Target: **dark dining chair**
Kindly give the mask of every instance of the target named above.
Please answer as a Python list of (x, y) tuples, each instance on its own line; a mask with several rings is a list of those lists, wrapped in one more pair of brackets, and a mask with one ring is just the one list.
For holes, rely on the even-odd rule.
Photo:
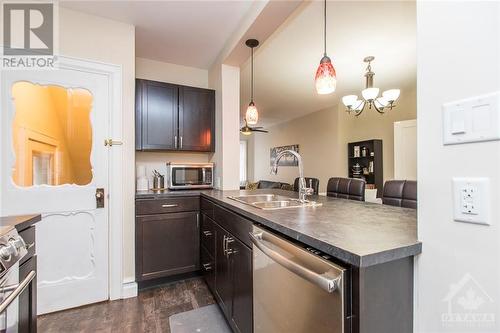
[(327, 186), (327, 196), (332, 197), (348, 199), (350, 200), (363, 201), (365, 200), (365, 186), (366, 182), (363, 179), (334, 177), (329, 179)]
[[(306, 185), (308, 187), (309, 187), (313, 188), (314, 192), (314, 195), (318, 195), (319, 193), (319, 179), (317, 178), (305, 177)], [(297, 177), (294, 182), (293, 188), (295, 192), (298, 192), (299, 190), (299, 178)]]
[(383, 204), (401, 207), (417, 209), (417, 182), (409, 180), (390, 180), (385, 182), (383, 192), (382, 200)]

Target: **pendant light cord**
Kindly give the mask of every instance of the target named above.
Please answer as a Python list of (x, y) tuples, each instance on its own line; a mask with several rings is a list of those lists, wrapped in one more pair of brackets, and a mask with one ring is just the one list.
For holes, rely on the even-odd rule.
[(327, 54), (326, 49), (326, 43), (327, 25), (327, 0), (324, 0), (324, 56), (328, 55)]
[(252, 46), (251, 51), (251, 102), (253, 102), (254, 90), (254, 58), (254, 49)]

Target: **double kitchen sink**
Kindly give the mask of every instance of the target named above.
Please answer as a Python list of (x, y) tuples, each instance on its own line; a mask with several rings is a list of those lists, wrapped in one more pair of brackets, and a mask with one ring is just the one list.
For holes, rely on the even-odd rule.
[(298, 199), (282, 195), (270, 194), (255, 194), (251, 195), (231, 196), (227, 197), (233, 200), (261, 209), (266, 210), (273, 210), (289, 208), (310, 207), (315, 207), (320, 206), (323, 204), (313, 201), (306, 200), (302, 202)]

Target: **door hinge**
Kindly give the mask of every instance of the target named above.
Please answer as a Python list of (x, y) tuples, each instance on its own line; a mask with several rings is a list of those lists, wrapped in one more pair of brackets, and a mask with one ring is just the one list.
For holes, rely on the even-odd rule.
[(105, 139), (104, 141), (104, 145), (107, 146), (112, 147), (110, 146), (119, 145), (123, 145), (123, 142), (121, 141), (116, 141), (112, 139)]

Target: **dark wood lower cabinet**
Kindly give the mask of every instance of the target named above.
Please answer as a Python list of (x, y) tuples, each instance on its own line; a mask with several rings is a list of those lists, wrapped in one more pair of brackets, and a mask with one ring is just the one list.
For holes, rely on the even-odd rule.
[(223, 229), (217, 225), (215, 227), (216, 240), (215, 255), (215, 266), (216, 264), (215, 273), (215, 289), (216, 295), (227, 317), (231, 317), (232, 293), (232, 289), (233, 287), (230, 261), (227, 257), (225, 252), (227, 235), (229, 234)]
[[(37, 313), (36, 309), (37, 285), (36, 275), (35, 277), (25, 290), (19, 295), (19, 316), (18, 333), (37, 333)], [(25, 279), (31, 271), (36, 271), (36, 256), (33, 256), (23, 263), (19, 268), (19, 282)]]
[[(205, 271), (204, 275), (207, 283), (215, 295), (215, 297), (234, 332), (245, 333), (251, 333), (253, 330), (253, 315), (252, 254), (252, 250), (239, 239), (218, 224), (217, 219), (214, 221), (203, 215), (202, 232), (201, 237), (204, 237), (203, 233), (204, 229), (211, 230), (215, 236), (213, 239), (213, 247), (206, 241), (202, 242), (201, 257), (202, 263), (214, 260), (214, 271)], [(212, 288), (213, 279), (216, 285)]]
[(233, 283), (232, 314), (231, 317), (232, 322), (239, 332), (252, 332), (253, 326), (253, 294), (252, 250), (236, 239), (230, 246), (231, 254), (232, 277)]
[(179, 213), (174, 213), (139, 216), (136, 219), (136, 279), (140, 281), (186, 273), (195, 271), (199, 269), (199, 212), (181, 212)]

